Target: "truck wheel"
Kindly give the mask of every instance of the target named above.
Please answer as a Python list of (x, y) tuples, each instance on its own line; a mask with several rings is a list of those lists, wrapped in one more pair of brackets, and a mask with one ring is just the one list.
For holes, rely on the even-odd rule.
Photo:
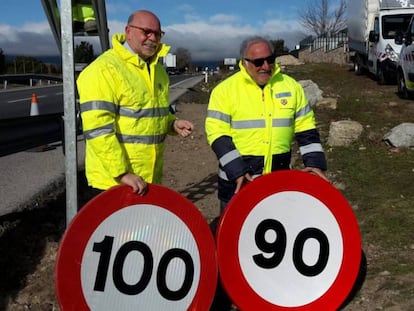
[(377, 64), (377, 73), (376, 71), (377, 82), (378, 84), (383, 85), (387, 84), (387, 78), (385, 73), (379, 64), (378, 66)]
[(400, 70), (398, 70), (397, 75), (397, 80), (398, 94), (400, 98), (405, 99), (411, 99), (413, 98), (413, 94), (407, 89), (405, 80), (403, 72)]
[(362, 75), (363, 73), (363, 69), (361, 65), (357, 62), (355, 62), (354, 65), (354, 71), (356, 75)]

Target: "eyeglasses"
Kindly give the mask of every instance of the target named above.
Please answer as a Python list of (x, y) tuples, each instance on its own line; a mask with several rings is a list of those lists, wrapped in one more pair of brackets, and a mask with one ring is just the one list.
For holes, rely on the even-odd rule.
[(275, 60), (275, 56), (273, 55), (271, 55), (265, 58), (261, 58), (253, 59), (244, 58), (244, 60), (245, 60), (253, 64), (254, 64), (255, 67), (260, 67), (264, 64), (265, 60), (270, 66), (270, 64), (274, 64)]
[(129, 24), (127, 25), (130, 27), (135, 28), (141, 30), (146, 37), (150, 37), (152, 33), (158, 39), (162, 38), (165, 34), (165, 32), (163, 31), (158, 31), (146, 28), (144, 28), (137, 26)]

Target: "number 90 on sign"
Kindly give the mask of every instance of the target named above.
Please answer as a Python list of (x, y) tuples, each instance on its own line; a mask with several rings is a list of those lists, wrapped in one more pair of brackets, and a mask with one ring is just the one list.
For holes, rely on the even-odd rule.
[(339, 192), (332, 186), (320, 178), (307, 173), (295, 171), (284, 171), (265, 175), (248, 184), (232, 199), (221, 218), (216, 235), (219, 266), (223, 285), (236, 305), (241, 309), (292, 310), (334, 310), (338, 308), (351, 290), (359, 270), (361, 251), (361, 244), (358, 226), (350, 206)]

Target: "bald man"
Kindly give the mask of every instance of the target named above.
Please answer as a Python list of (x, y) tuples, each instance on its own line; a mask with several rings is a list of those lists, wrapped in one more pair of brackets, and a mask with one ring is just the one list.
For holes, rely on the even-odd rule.
[(120, 184), (129, 185), (136, 194), (145, 195), (148, 183), (161, 183), (163, 166), (164, 142), (168, 134), (177, 134), (186, 137), (193, 131), (193, 125), (190, 121), (177, 119), (169, 110), (169, 78), (164, 68), (159, 62), (159, 58), (166, 56), (170, 47), (160, 42), (164, 34), (160, 21), (154, 13), (144, 10), (139, 10), (130, 15), (124, 33), (115, 34), (112, 39), (112, 48), (101, 55), (81, 72), (77, 81), (77, 85), (80, 98), (80, 109), (86, 145), (85, 169), (88, 183), (93, 193), (98, 193)]

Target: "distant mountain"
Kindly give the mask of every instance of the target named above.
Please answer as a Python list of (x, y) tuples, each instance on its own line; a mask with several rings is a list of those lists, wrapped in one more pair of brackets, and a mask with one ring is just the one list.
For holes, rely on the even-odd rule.
[[(27, 56), (28, 57), (32, 57), (39, 60), (45, 64), (55, 64), (60, 65), (62, 64), (62, 60), (60, 55), (50, 55), (48, 56)], [(5, 55), (6, 61), (10, 62), (14, 61), (15, 57), (20, 56), (25, 56), (27, 55), (6, 55), (8, 54)]]

